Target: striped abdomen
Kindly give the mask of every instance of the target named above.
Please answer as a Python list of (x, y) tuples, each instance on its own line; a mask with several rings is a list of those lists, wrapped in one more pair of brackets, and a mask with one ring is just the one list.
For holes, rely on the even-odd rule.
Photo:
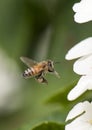
[(27, 78), (33, 76), (34, 76), (34, 70), (32, 68), (28, 68), (28, 69), (24, 71), (23, 76), (23, 77)]

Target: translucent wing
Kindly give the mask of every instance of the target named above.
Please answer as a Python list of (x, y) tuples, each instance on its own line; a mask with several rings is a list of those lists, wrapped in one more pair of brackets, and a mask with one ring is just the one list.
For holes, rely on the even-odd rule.
[(29, 68), (37, 64), (37, 62), (29, 58), (25, 57), (20, 57), (21, 61), (29, 67)]

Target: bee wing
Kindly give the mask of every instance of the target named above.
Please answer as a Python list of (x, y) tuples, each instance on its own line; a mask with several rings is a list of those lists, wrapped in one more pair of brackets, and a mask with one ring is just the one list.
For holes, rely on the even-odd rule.
[(21, 61), (29, 67), (29, 68), (37, 64), (37, 62), (27, 57), (20, 57)]

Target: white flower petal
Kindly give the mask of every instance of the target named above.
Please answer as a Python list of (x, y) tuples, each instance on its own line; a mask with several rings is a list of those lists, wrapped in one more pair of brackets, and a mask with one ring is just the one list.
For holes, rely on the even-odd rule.
[(83, 103), (78, 103), (78, 104), (74, 106), (72, 110), (69, 112), (67, 117), (66, 120), (67, 121), (72, 119), (84, 112)]
[(88, 90), (92, 90), (92, 76), (82, 76), (75, 87), (70, 91), (67, 98), (69, 99), (67, 100), (75, 100), (77, 98), (86, 91)]
[[(81, 102), (74, 106), (70, 112), (69, 112), (67, 117), (66, 120), (67, 121), (72, 119), (81, 114), (85, 111), (88, 111), (88, 113), (92, 108), (92, 102), (90, 103), (87, 101), (83, 102)], [(83, 117), (85, 114), (84, 112)], [(92, 115), (91, 116), (92, 118)], [(86, 117), (86, 119), (87, 119), (87, 118)], [(90, 110), (89, 110), (89, 109), (90, 109)]]
[(81, 117), (78, 118), (73, 121), (71, 121), (73, 122), (65, 126), (65, 130), (90, 130), (91, 127), (91, 130), (92, 130), (92, 126), (90, 124), (86, 123), (81, 120)]
[(78, 58), (92, 53), (92, 37), (90, 37), (80, 42), (70, 49), (66, 55), (66, 57), (64, 57), (68, 60), (70, 60)]
[[(69, 113), (66, 119), (67, 120), (75, 119), (72, 121), (72, 122), (65, 126), (65, 130), (92, 130), (92, 125), (90, 121), (92, 120), (92, 113), (91, 115), (92, 111), (92, 101), (91, 103), (87, 101), (79, 103), (76, 105), (75, 105)], [(82, 112), (84, 112), (85, 110), (85, 113), (82, 114)], [(83, 115), (80, 115), (81, 114)], [(77, 116), (79, 117), (76, 117)]]
[(73, 68), (74, 72), (80, 75), (92, 75), (92, 54), (90, 55), (88, 55), (83, 57), (79, 59), (74, 63)]
[(65, 126), (65, 130), (90, 130), (91, 129), (92, 130), (92, 128), (91, 124), (86, 121), (88, 120), (84, 121), (83, 122), (83, 118), (80, 117), (82, 116), (79, 117), (73, 121), (69, 124)]
[(82, 23), (87, 22), (92, 20), (92, 0), (81, 0), (81, 2), (74, 4), (73, 8), (74, 12), (76, 12), (74, 16), (74, 20), (79, 23)]

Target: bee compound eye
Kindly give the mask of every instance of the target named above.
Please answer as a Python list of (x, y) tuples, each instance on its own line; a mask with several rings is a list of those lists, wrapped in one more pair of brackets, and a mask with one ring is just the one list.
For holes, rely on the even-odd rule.
[(51, 68), (52, 66), (52, 62), (50, 61), (48, 61), (48, 64)]

